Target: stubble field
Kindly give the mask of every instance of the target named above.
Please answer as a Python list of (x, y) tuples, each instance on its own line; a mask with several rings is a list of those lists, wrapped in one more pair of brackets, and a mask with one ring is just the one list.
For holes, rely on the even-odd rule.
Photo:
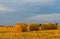
[(0, 29), (0, 39), (60, 39), (60, 28), (59, 26), (57, 30), (42, 30), (36, 31), (24, 32), (19, 32), (13, 31), (13, 29), (12, 28), (8, 29), (10, 28), (6, 29), (5, 27), (5, 31), (3, 27), (3, 30), (1, 26)]

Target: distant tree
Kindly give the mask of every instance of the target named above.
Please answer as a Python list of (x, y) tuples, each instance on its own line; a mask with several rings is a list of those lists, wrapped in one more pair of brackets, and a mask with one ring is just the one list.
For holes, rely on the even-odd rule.
[(43, 24), (39, 24), (39, 28), (41, 25)]
[(57, 25), (58, 25), (58, 23), (54, 23)]

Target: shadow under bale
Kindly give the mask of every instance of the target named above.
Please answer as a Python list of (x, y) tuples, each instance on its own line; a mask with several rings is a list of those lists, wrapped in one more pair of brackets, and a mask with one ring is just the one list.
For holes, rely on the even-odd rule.
[(41, 29), (42, 30), (54, 30), (58, 28), (58, 25), (49, 23), (45, 24), (42, 24)]
[(39, 25), (36, 23), (32, 23), (27, 26), (27, 31), (38, 31), (39, 29)]

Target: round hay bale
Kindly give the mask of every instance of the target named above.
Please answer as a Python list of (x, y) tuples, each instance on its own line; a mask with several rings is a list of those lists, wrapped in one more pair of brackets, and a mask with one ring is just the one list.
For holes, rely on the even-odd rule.
[(21, 24), (19, 23), (14, 24), (14, 28), (13, 26), (14, 30), (14, 31), (18, 31), (22, 32)]
[(27, 26), (27, 31), (35, 31), (39, 30), (39, 25), (36, 23), (32, 23)]
[(27, 31), (27, 24), (25, 23), (21, 23), (22, 31), (25, 32)]
[(56, 24), (46, 23), (44, 24), (42, 24), (41, 29), (44, 30), (52, 30), (57, 29), (57, 25)]
[(25, 23), (16, 23), (14, 26), (14, 30), (21, 32), (25, 32), (27, 30), (26, 26), (27, 27)]
[(54, 24), (52, 24), (50, 23), (52, 29), (54, 30), (58, 28), (58, 25)]

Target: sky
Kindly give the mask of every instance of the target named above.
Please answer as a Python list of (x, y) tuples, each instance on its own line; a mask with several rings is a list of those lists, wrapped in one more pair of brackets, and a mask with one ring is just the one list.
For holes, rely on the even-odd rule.
[(17, 22), (23, 22), (27, 23), (32, 22), (45, 23), (43, 22), (55, 23), (56, 22), (60, 24), (60, 0), (0, 0), (0, 25), (12, 25)]

